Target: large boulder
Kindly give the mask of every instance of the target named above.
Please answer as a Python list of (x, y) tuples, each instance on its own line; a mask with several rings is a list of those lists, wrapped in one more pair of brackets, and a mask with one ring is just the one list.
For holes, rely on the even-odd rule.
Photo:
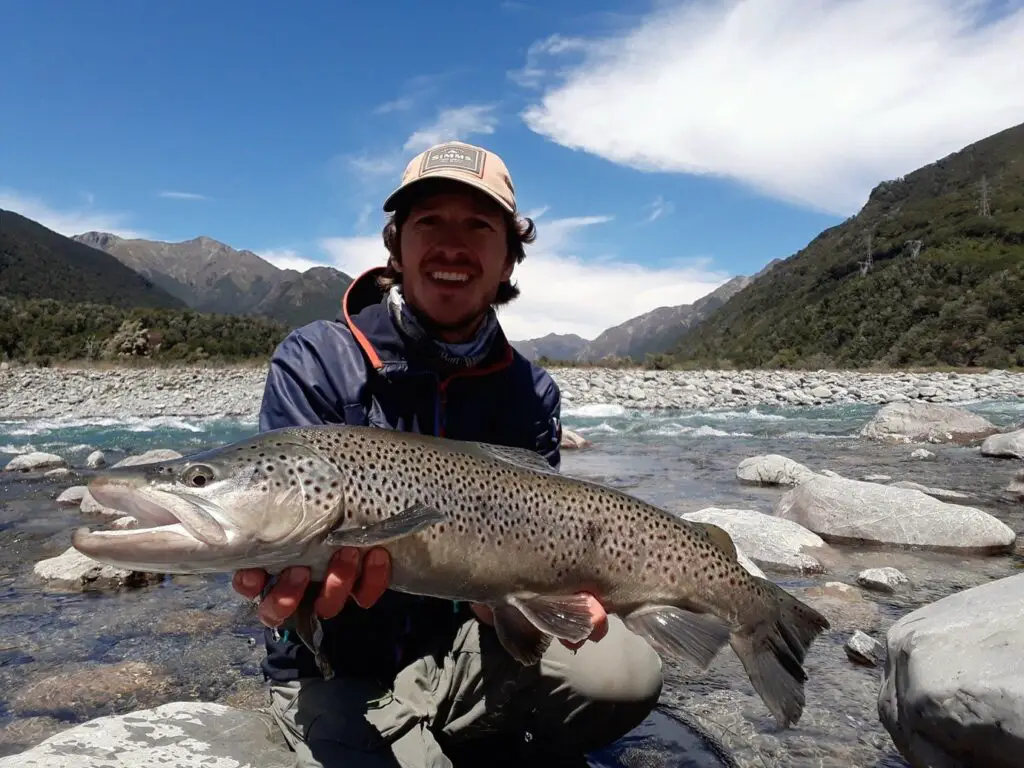
[(1015, 431), (991, 435), (984, 440), (980, 448), (980, 453), (985, 456), (1001, 458), (1009, 458), (1024, 459), (1024, 428)]
[(877, 703), (880, 720), (911, 765), (930, 768), (962, 768), (973, 765), (988, 768), (1015, 768), (1023, 763), (1024, 748), (1024, 573), (981, 585), (938, 600), (903, 617), (890, 628), (886, 637), (887, 661)]
[(860, 437), (887, 442), (967, 443), (982, 439), (998, 432), (999, 428), (987, 419), (966, 409), (945, 405), (915, 401), (889, 403), (882, 407), (860, 431)]
[(752, 510), (716, 508), (712, 507), (681, 515), (684, 519), (716, 525), (726, 531), (732, 539), (737, 548), (758, 564), (778, 569), (812, 573), (824, 572), (826, 568), (821, 559), (831, 549), (819, 536), (796, 523)]
[(269, 716), (213, 703), (189, 702), (174, 702), (154, 708), (117, 716), (100, 717), (56, 734), (24, 752), (0, 759), (0, 768), (182, 768), (295, 768), (295, 755), (287, 747)]
[(44, 452), (32, 452), (15, 456), (4, 467), (4, 471), (15, 472), (15, 471), (24, 472), (40, 471), (57, 468), (65, 468), (69, 465), (64, 458), (55, 454)]
[(902, 488), (855, 480), (818, 476), (806, 480), (785, 494), (776, 505), (774, 515), (793, 521), (830, 541), (867, 542), (938, 549), (999, 553), (1010, 552), (1016, 538), (1015, 531), (993, 516), (975, 507), (944, 502), (915, 489)]

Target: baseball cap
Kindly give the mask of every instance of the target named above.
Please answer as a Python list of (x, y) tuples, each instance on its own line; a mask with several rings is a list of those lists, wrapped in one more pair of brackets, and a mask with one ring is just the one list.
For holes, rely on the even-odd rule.
[(503, 160), (496, 154), (481, 147), (458, 141), (450, 141), (432, 146), (411, 160), (404, 171), (400, 184), (386, 199), (383, 206), (385, 212), (394, 211), (399, 197), (412, 186), (424, 180), (442, 178), (466, 184), (485, 193), (510, 213), (516, 213), (515, 192), (511, 177)]

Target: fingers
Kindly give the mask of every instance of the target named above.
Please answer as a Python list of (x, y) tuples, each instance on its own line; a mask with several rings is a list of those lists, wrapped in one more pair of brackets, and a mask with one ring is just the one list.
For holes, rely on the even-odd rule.
[(352, 548), (344, 548), (334, 553), (329, 564), (321, 591), (314, 604), (316, 614), (324, 618), (331, 618), (339, 613), (348, 599), (359, 576), (360, 568), (360, 551)]
[(391, 573), (389, 552), (380, 548), (370, 549), (360, 560), (361, 552), (354, 548), (343, 548), (333, 555), (327, 571), (323, 587), (314, 605), (316, 613), (324, 618), (330, 618), (340, 612), (350, 596), (362, 608), (370, 608), (388, 588)]
[(370, 550), (363, 559), (361, 579), (351, 595), (359, 606), (365, 609), (371, 607), (383, 594), (386, 590), (390, 581), (391, 569), (390, 555), (387, 550), (376, 548)]
[(271, 627), (277, 627), (295, 611), (302, 598), (310, 579), (309, 569), (301, 566), (294, 566), (283, 570), (280, 578), (259, 605), (258, 614), (263, 623)]
[(267, 573), (260, 569), (245, 569), (234, 572), (232, 580), (232, 586), (234, 590), (243, 596), (248, 599), (255, 599), (261, 592), (268, 577)]

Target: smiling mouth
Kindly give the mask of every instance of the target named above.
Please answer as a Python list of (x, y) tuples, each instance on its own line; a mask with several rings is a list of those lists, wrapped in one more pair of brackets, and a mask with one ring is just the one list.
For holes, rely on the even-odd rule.
[(441, 271), (434, 271), (429, 273), (430, 277), (435, 281), (443, 283), (457, 285), (466, 283), (470, 280), (470, 276), (466, 273), (461, 272)]

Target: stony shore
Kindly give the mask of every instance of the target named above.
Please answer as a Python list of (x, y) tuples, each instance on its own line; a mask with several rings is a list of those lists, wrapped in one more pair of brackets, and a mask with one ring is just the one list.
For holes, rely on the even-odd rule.
[[(993, 371), (981, 373), (874, 373), (819, 371), (656, 371), (631, 369), (553, 368), (551, 372), (561, 387), (565, 410), (589, 404), (617, 404), (640, 409), (686, 408), (694, 409), (865, 403), (878, 405), (916, 399), (934, 403), (961, 403), (979, 400), (1024, 398), (1024, 373)], [(0, 366), (0, 419), (117, 416), (237, 416), (254, 418), (260, 407), (265, 371), (262, 366), (214, 368), (45, 368)]]

